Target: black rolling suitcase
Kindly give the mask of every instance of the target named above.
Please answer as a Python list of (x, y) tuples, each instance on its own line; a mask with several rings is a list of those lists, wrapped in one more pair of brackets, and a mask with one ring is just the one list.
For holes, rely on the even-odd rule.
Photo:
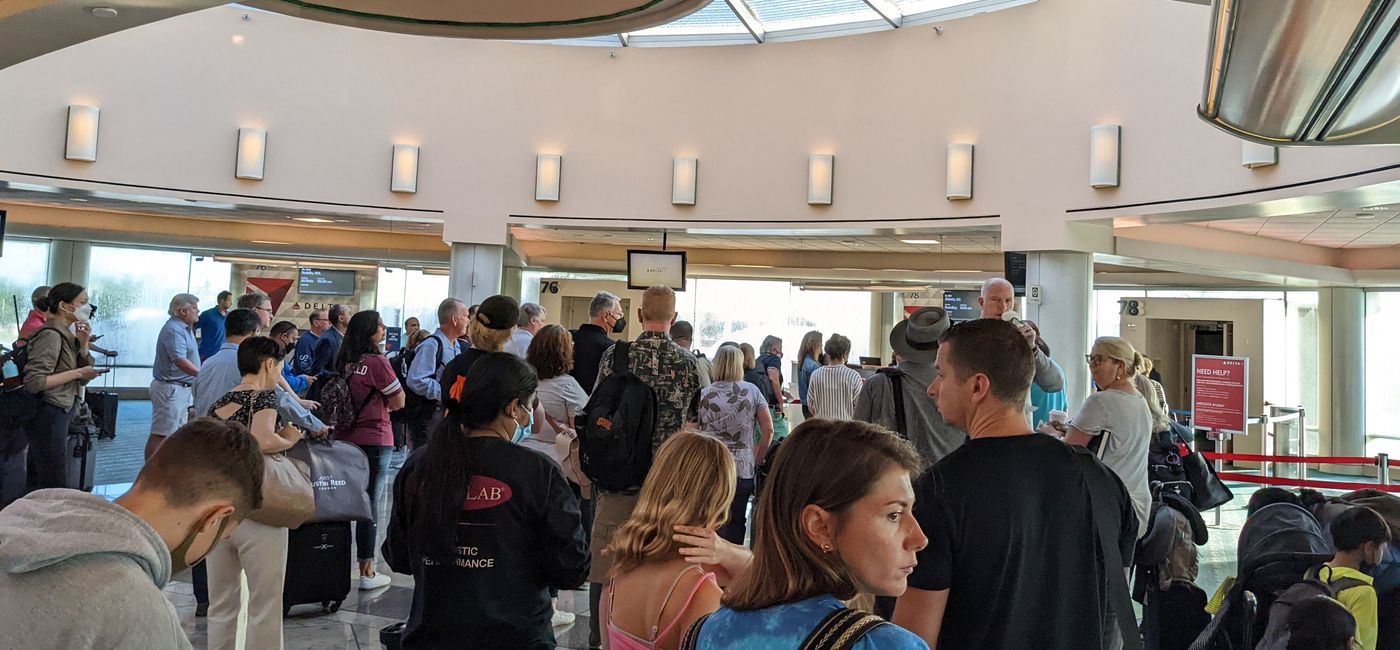
[(89, 432), (70, 429), (67, 442), (67, 453), (65, 457), (67, 476), (66, 486), (70, 488), (89, 492), (93, 491), (95, 480), (95, 453), (94, 436)]
[(319, 604), (326, 613), (336, 612), (350, 593), (352, 566), (351, 522), (328, 522), (324, 523), (308, 523), (289, 531), (287, 564), (283, 600), (285, 617), (293, 606), (303, 604)]
[(116, 435), (116, 428), (118, 409), (118, 395), (113, 392), (86, 390), (85, 400), (91, 411), (94, 422), (99, 430), (98, 439), (114, 439)]

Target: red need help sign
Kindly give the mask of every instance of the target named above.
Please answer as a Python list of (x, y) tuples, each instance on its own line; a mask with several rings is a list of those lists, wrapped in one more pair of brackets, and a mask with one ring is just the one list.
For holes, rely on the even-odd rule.
[(1192, 425), (1198, 429), (1206, 429), (1213, 432), (1240, 435), (1245, 434), (1246, 414), (1248, 399), (1248, 358), (1194, 355), (1192, 359), (1192, 412)]

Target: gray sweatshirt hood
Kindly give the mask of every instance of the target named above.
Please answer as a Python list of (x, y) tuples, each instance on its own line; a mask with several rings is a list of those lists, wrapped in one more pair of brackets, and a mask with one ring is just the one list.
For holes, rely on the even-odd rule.
[(0, 573), (23, 574), (40, 570), (71, 559), (94, 555), (123, 555), (143, 570), (159, 590), (170, 580), (171, 558), (166, 544), (152, 527), (132, 512), (102, 497), (75, 490), (49, 489), (34, 492), (0, 511)]

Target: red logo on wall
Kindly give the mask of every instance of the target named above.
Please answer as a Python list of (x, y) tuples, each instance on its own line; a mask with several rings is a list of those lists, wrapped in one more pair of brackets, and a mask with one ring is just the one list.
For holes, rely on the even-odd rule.
[(512, 489), (506, 484), (493, 478), (482, 476), (472, 476), (470, 480), (464, 506), (467, 511), (487, 509), (502, 505), (510, 500), (512, 496)]
[(293, 283), (292, 279), (267, 278), (262, 277), (250, 277), (246, 279), (249, 287), (245, 287), (245, 293), (263, 292), (271, 298), (273, 313), (278, 312), (283, 302), (289, 293)]

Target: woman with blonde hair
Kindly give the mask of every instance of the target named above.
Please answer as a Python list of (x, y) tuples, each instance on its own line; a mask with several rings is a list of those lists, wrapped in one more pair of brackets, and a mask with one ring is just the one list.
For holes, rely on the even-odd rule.
[(1093, 380), (1099, 391), (1087, 398), (1070, 423), (1053, 425), (1064, 433), (1064, 442), (1088, 448), (1119, 477), (1131, 498), (1139, 521), (1138, 532), (1139, 538), (1146, 530), (1151, 499), (1147, 471), (1149, 445), (1153, 430), (1153, 414), (1149, 407), (1149, 398), (1139, 392), (1134, 383), (1134, 377), (1140, 374), (1143, 359), (1126, 340), (1116, 337), (1099, 337), (1086, 357)]
[(756, 507), (752, 563), (722, 598), (723, 608), (696, 624), (686, 635), (698, 650), (738, 648), (799, 648), (817, 628), (847, 630), (859, 640), (851, 647), (925, 650), (929, 647), (915, 634), (866, 613), (847, 609), (842, 602), (862, 593), (893, 597), (904, 593), (918, 553), (928, 542), (912, 513), (915, 495), (910, 480), (922, 470), (922, 460), (909, 443), (871, 423), (817, 419), (803, 422), (775, 453), (774, 466)]
[[(713, 383), (701, 390), (698, 411), (700, 428), (722, 442), (732, 454), (736, 467), (737, 482), (727, 524), (718, 532), (720, 536), (731, 543), (744, 544), (748, 505), (754, 490), (755, 468), (766, 456), (773, 439), (773, 421), (768, 406), (757, 387), (742, 378), (742, 352), (736, 346), (724, 345), (717, 351), (713, 367)], [(755, 449), (754, 438), (755, 425), (760, 433), (760, 439)]]
[(723, 524), (735, 489), (735, 467), (728, 449), (716, 439), (695, 433), (678, 433), (661, 445), (629, 519), (616, 531), (606, 552), (612, 557), (611, 579), (603, 596), (601, 619), (606, 626), (604, 647), (613, 650), (679, 649), (682, 635), (697, 619), (718, 609), (722, 592), (713, 574), (687, 561), (679, 551), (684, 545), (673, 538), (675, 526), (697, 526), (712, 530)]
[(811, 375), (828, 362), (823, 352), (823, 334), (819, 331), (813, 330), (806, 333), (799, 344), (798, 357), (798, 390), (804, 418), (812, 417), (808, 404), (808, 390)]

